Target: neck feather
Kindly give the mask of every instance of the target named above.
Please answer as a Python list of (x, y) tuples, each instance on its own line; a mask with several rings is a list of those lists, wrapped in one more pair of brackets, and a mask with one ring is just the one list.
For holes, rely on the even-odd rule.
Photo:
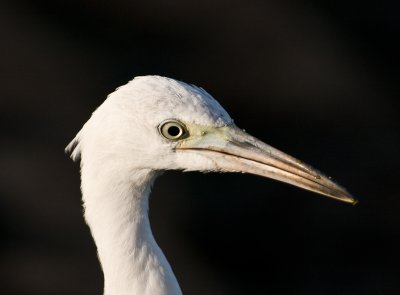
[(148, 295), (176, 295), (181, 294), (180, 288), (169, 264), (155, 241), (151, 231), (148, 215), (148, 204), (151, 187), (157, 175), (154, 171), (146, 170), (140, 170), (119, 172), (96, 169), (87, 165), (82, 165), (82, 188), (85, 213), (85, 218), (90, 228), (98, 250), (98, 255), (103, 269), (105, 282), (104, 295), (131, 295), (135, 294)]

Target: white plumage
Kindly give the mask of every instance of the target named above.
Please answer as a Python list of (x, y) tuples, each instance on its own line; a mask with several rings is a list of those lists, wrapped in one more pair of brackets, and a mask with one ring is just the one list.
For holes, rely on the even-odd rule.
[(151, 231), (148, 216), (148, 203), (151, 187), (156, 177), (166, 170), (247, 172), (279, 180), (347, 202), (355, 202), (347, 192), (314, 169), (287, 155), (265, 144), (236, 127), (228, 114), (213, 97), (201, 88), (171, 79), (157, 76), (145, 76), (136, 78), (109, 95), (107, 99), (94, 113), (66, 149), (74, 160), (81, 159), (81, 185), (86, 219), (96, 244), (105, 279), (104, 295), (172, 295), (181, 294), (180, 288), (169, 264), (155, 241)]

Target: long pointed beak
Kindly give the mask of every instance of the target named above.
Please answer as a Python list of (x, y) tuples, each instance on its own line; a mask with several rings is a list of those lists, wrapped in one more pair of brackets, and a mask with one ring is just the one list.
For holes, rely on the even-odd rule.
[(203, 127), (196, 125), (191, 125), (188, 130), (194, 135), (176, 145), (176, 152), (193, 152), (201, 154), (212, 160), (220, 171), (248, 173), (270, 178), (280, 181), (342, 201), (354, 204), (358, 203), (345, 189), (332, 181), (317, 170), (305, 164), (299, 160), (284, 153), (266, 144), (243, 131), (235, 126), (229, 126), (218, 128)]

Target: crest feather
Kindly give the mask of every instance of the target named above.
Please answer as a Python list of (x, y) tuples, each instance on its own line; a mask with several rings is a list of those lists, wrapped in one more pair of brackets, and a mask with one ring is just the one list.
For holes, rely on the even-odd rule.
[(80, 131), (73, 140), (69, 143), (65, 149), (65, 153), (70, 156), (71, 159), (75, 162), (79, 161), (81, 158), (80, 139)]

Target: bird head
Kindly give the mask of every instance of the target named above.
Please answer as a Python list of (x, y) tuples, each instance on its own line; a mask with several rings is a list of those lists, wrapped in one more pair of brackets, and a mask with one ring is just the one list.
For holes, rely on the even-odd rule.
[(315, 169), (296, 159), (266, 144), (237, 127), (228, 114), (216, 100), (202, 88), (160, 76), (137, 77), (111, 94), (101, 106), (95, 111), (90, 119), (66, 149), (74, 160), (82, 158), (81, 165), (97, 162), (98, 169), (110, 169), (118, 173), (127, 173), (142, 169), (156, 171), (174, 170), (214, 172), (237, 172), (248, 173), (270, 178), (291, 184), (295, 186), (346, 202), (355, 203), (354, 198), (343, 188)]

